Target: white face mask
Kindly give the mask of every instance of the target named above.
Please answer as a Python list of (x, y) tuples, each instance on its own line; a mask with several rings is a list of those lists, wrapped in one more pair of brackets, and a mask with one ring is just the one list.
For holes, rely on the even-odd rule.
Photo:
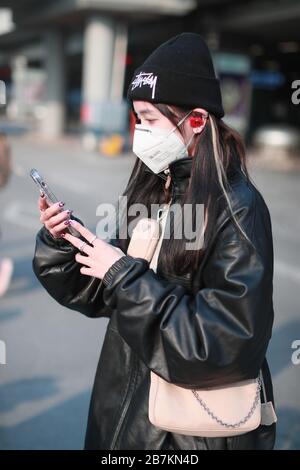
[(192, 111), (189, 111), (178, 123), (173, 129), (157, 128), (136, 123), (133, 140), (133, 152), (156, 174), (166, 169), (172, 161), (188, 156), (188, 147), (194, 136), (194, 133), (186, 145), (175, 132), (176, 129)]

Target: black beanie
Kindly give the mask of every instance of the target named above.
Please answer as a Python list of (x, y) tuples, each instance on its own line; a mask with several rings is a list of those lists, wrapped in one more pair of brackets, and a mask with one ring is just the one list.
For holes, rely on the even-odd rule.
[(216, 76), (209, 48), (201, 35), (190, 32), (184, 32), (169, 39), (153, 51), (140, 67), (135, 70), (127, 92), (127, 99), (132, 100), (141, 100), (156, 103), (171, 104), (189, 108), (201, 107), (220, 118), (224, 116), (219, 80)]

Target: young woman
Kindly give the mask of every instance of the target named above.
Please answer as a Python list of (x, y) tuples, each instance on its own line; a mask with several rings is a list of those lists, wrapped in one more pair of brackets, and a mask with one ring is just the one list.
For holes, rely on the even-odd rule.
[[(272, 232), (269, 212), (262, 196), (250, 180), (246, 166), (244, 146), (239, 136), (222, 121), (224, 114), (218, 80), (215, 75), (209, 50), (201, 36), (194, 33), (182, 33), (159, 46), (135, 72), (127, 93), (138, 121), (135, 128), (133, 150), (137, 156), (128, 184), (123, 194), (127, 196), (127, 208), (138, 202), (151, 210), (152, 204), (204, 205), (205, 224), (204, 243), (198, 249), (186, 250), (186, 239), (175, 237), (172, 222), (170, 236), (163, 239), (156, 272), (150, 269), (148, 261), (126, 254), (130, 239), (119, 237), (119, 226), (115, 237), (108, 242), (99, 239), (76, 218), (66, 212), (58, 213), (58, 203), (48, 207), (43, 198), (39, 197), (40, 219), (43, 225), (37, 235), (33, 266), (34, 272), (49, 294), (61, 304), (91, 317), (109, 317), (109, 322), (96, 374), (91, 400), (85, 443), (87, 449), (273, 449), (275, 439), (275, 423), (268, 425), (262, 424), (254, 430), (234, 437), (199, 437), (165, 431), (151, 424), (148, 417), (148, 405), (151, 370), (167, 381), (182, 387), (198, 389), (225, 385), (257, 377), (260, 369), (263, 373), (267, 399), (274, 404), (271, 376), (265, 356), (272, 330), (274, 312), (272, 299), (273, 255)], [(66, 232), (65, 222), (73, 224), (80, 233), (79, 239)], [(197, 226), (196, 214), (193, 210), (191, 225)]]

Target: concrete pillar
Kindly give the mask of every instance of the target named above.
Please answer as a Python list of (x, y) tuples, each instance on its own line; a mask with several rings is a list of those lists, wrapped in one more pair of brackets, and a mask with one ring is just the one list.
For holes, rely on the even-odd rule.
[(12, 95), (7, 107), (7, 115), (10, 119), (14, 120), (23, 119), (24, 117), (23, 113), (25, 108), (24, 103), (24, 80), (26, 76), (27, 72), (27, 58), (20, 52), (11, 55), (13, 56), (10, 59), (10, 65), (12, 72)]
[(111, 132), (121, 132), (125, 130), (127, 117), (126, 112), (126, 104), (122, 100), (124, 81), (125, 67), (126, 65), (125, 60), (127, 48), (127, 27), (121, 23), (116, 23), (112, 17), (98, 15), (94, 15), (87, 20), (84, 33), (83, 62), (83, 96), (81, 114), (81, 120), (86, 133), (93, 133), (98, 135), (107, 134)]
[(113, 61), (112, 76), (111, 84), (110, 97), (112, 101), (122, 101), (125, 77), (126, 63), (126, 58), (128, 42), (128, 29), (127, 25), (123, 22), (118, 22), (116, 26), (115, 33), (115, 44)]
[(48, 138), (55, 138), (59, 136), (64, 132), (65, 120), (65, 67), (64, 46), (62, 34), (58, 31), (48, 31), (44, 33), (45, 49), (45, 67), (47, 88), (46, 91), (46, 100), (44, 112), (41, 119), (41, 131), (44, 136)]
[(112, 63), (114, 48), (114, 42), (115, 36), (113, 20), (108, 17), (95, 15), (90, 18), (87, 21), (84, 33), (83, 58), (83, 106), (82, 113), (83, 123), (90, 127), (94, 127), (99, 116), (99, 106), (108, 100), (110, 95), (110, 86), (112, 70)]

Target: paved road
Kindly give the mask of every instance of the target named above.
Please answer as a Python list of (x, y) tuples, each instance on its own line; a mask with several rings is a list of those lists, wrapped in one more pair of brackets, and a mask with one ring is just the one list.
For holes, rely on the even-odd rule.
[[(82, 449), (92, 383), (108, 319), (89, 319), (76, 312), (60, 306), (42, 289), (31, 269), (35, 235), (40, 226), (36, 207), (37, 193), (28, 175), (30, 168), (35, 167), (46, 176), (58, 195), (91, 230), (95, 229), (97, 219), (96, 208), (99, 203), (110, 201), (114, 202), (124, 188), (134, 161), (132, 155), (110, 158), (84, 153), (75, 139), (67, 139), (54, 143), (43, 143), (30, 137), (11, 137), (13, 153), (14, 174), (8, 186), (2, 191), (0, 212), (2, 233), (1, 245), (1, 255), (13, 256), (15, 269), (10, 289), (0, 301), (0, 339), (5, 340), (7, 351), (7, 364), (0, 366), (0, 449)], [(294, 173), (284, 174), (275, 171), (255, 169), (252, 173), (255, 182), (267, 201), (272, 215), (276, 261), (275, 265), (274, 298), (276, 317), (273, 336), (268, 355), (273, 376), (279, 417), (277, 448), (300, 448), (300, 367), (291, 363), (291, 342), (300, 338), (298, 290), (300, 286), (299, 239), (300, 224), (299, 211), (299, 175)]]

